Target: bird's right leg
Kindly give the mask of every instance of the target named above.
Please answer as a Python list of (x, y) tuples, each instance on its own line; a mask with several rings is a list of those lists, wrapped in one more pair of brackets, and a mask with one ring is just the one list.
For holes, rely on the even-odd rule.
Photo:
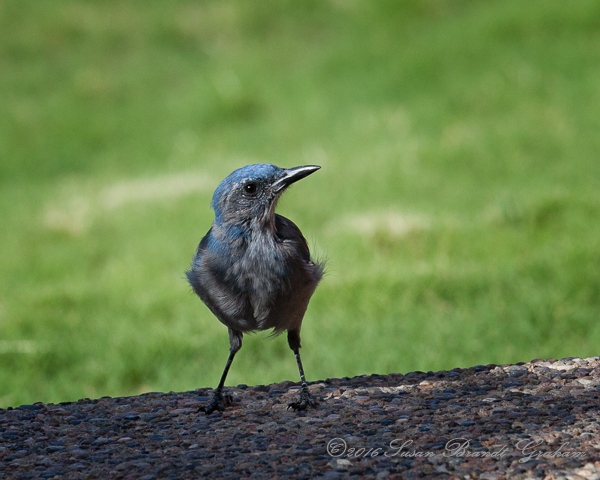
[(223, 410), (228, 402), (223, 394), (224, 384), (235, 354), (239, 351), (242, 345), (242, 338), (243, 334), (240, 332), (229, 328), (230, 354), (218, 386), (214, 393), (212, 398), (209, 404), (201, 408), (207, 415), (217, 410)]
[(300, 397), (298, 402), (293, 402), (288, 405), (288, 409), (292, 408), (297, 411), (305, 410), (308, 407), (316, 407), (316, 403), (314, 397), (311, 396), (305, 377), (304, 371), (300, 357), (299, 349), (300, 347), (300, 338), (299, 331), (295, 330), (290, 330), (288, 333), (288, 342), (290, 347), (294, 353), (296, 358), (301, 380), (301, 388)]

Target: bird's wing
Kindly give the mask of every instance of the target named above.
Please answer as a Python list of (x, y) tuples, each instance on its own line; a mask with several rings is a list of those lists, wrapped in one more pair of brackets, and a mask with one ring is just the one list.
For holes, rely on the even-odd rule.
[(275, 214), (275, 224), (277, 237), (285, 244), (292, 246), (295, 251), (293, 257), (302, 259), (305, 273), (307, 274), (306, 281), (316, 284), (320, 281), (324, 273), (325, 262), (321, 260), (317, 260), (311, 259), (309, 248), (306, 240), (298, 227), (290, 220), (280, 215)]
[(284, 254), (286, 266), (286, 275), (280, 281), (285, 280), (285, 287), (280, 290), (278, 296), (265, 317), (260, 324), (260, 329), (274, 328), (274, 334), (278, 334), (285, 330), (298, 332), (310, 298), (323, 275), (323, 263), (311, 261), (308, 245), (299, 228), (291, 220), (279, 215), (275, 215), (275, 233), (279, 243), (278, 250)]
[(188, 271), (185, 272), (189, 282), (196, 294), (202, 298), (204, 296), (199, 292), (203, 289), (200, 280), (200, 272), (203, 262), (203, 255), (206, 250), (209, 239), (212, 233), (212, 226), (207, 233), (202, 239), (198, 246), (193, 260)]
[(305, 262), (311, 262), (309, 247), (306, 240), (298, 227), (290, 220), (278, 214), (275, 214), (275, 223), (276, 235), (280, 241), (289, 242), (293, 244), (297, 252)]

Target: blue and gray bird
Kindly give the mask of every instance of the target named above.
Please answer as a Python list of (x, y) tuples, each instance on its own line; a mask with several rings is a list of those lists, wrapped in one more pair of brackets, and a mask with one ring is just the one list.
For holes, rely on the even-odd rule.
[(215, 219), (209, 231), (200, 242), (190, 269), (186, 274), (191, 287), (213, 313), (229, 329), (230, 353), (222, 377), (210, 403), (202, 409), (207, 413), (224, 409), (226, 400), (223, 394), (224, 383), (235, 354), (241, 349), (243, 333), (273, 329), (274, 335), (287, 331), (288, 343), (296, 357), (302, 384), (299, 401), (290, 404), (291, 409), (302, 410), (315, 404), (309, 393), (299, 353), (301, 324), (310, 299), (323, 275), (323, 264), (311, 259), (307, 243), (299, 228), (290, 220), (275, 213), (277, 201), (288, 186), (318, 170), (320, 166), (303, 166), (286, 169), (269, 164), (253, 164), (236, 170), (223, 180), (214, 193), (211, 205), (215, 212)]

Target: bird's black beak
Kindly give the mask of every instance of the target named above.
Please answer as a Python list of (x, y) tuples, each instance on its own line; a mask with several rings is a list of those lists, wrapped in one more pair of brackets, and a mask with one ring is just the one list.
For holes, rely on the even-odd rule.
[(302, 166), (286, 169), (284, 169), (283, 173), (283, 177), (279, 178), (272, 186), (275, 192), (279, 192), (281, 191), (293, 183), (313, 173), (321, 168), (320, 166), (312, 165)]

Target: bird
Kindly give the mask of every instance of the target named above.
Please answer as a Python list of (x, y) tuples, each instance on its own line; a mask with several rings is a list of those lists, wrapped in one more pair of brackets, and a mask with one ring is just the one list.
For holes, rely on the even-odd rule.
[(230, 347), (229, 355), (219, 383), (209, 403), (201, 408), (206, 414), (225, 408), (230, 399), (223, 394), (225, 381), (234, 358), (242, 345), (243, 334), (272, 329), (272, 336), (286, 331), (289, 346), (295, 355), (301, 381), (300, 398), (287, 406), (297, 411), (317, 406), (315, 400), (310, 394), (299, 352), (301, 347), (300, 330), (310, 299), (323, 276), (325, 262), (312, 259), (307, 242), (300, 230), (290, 219), (275, 213), (277, 203), (282, 194), (290, 185), (320, 169), (318, 165), (308, 165), (291, 168), (281, 168), (269, 163), (248, 165), (234, 171), (221, 182), (214, 192), (211, 204), (215, 217), (211, 227), (198, 246), (186, 276), (193, 290), (222, 324), (228, 328)]

